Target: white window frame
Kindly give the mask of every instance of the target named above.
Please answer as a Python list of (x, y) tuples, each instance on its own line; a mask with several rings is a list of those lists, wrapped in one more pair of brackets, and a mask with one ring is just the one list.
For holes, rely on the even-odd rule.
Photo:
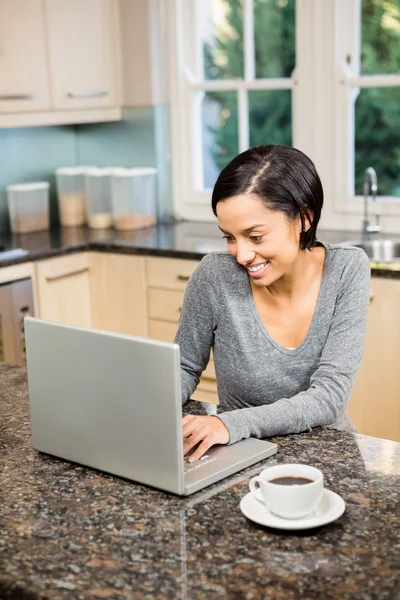
[[(214, 219), (210, 206), (211, 190), (202, 189), (203, 170), (202, 157), (201, 131), (202, 125), (200, 115), (202, 97), (201, 92), (222, 91), (232, 91), (237, 93), (238, 103), (238, 143), (239, 153), (249, 148), (248, 98), (247, 92), (255, 90), (293, 90), (295, 83), (294, 73), (291, 78), (273, 78), (263, 79), (255, 77), (253, 26), (253, 0), (244, 0), (244, 77), (232, 80), (202, 80), (189, 71), (185, 64), (185, 52), (184, 43), (185, 37), (193, 40), (197, 33), (194, 24), (196, 20), (183, 22), (183, 4), (186, 0), (174, 0), (174, 10), (171, 14), (170, 30), (174, 31), (172, 45), (172, 55), (175, 59), (175, 68), (171, 69), (172, 127), (173, 134), (172, 141), (174, 197), (177, 216), (187, 218)], [(202, 53), (195, 50), (196, 73), (203, 73)], [(188, 146), (188, 136), (190, 141)]]
[[(336, 175), (334, 201), (335, 211), (347, 216), (363, 214), (364, 196), (354, 194), (354, 166), (355, 162), (354, 149), (354, 108), (360, 89), (375, 87), (400, 87), (400, 74), (386, 75), (360, 75), (360, 47), (361, 29), (360, 25), (361, 5), (361, 0), (336, 0), (335, 7), (336, 66), (335, 81), (335, 122), (337, 123), (335, 139), (335, 149)], [(381, 216), (383, 222), (382, 230), (395, 232), (400, 230), (400, 198), (392, 196), (379, 196), (376, 204), (370, 204), (370, 212)], [(350, 65), (346, 60), (346, 56), (350, 57)], [(379, 191), (379, 172), (378, 174), (378, 193)]]
[[(192, 139), (201, 139), (201, 119), (191, 119), (190, 96), (194, 90), (239, 90), (238, 110), (242, 115), (247, 111), (246, 91), (252, 89), (292, 89), (292, 144), (307, 154), (315, 163), (324, 185), (325, 199), (320, 228), (350, 230), (355, 232), (355, 240), (361, 230), (363, 207), (363, 197), (353, 195), (354, 161), (354, 102), (358, 87), (400, 85), (400, 75), (370, 76), (359, 76), (359, 38), (355, 34), (359, 30), (360, 0), (296, 0), (296, 67), (290, 79), (254, 80), (250, 62), (245, 60), (246, 70), (244, 80), (198, 82), (185, 71), (183, 31), (191, 37), (190, 23), (182, 23), (182, 5), (186, 0), (171, 0), (168, 13), (170, 81), (172, 168), (174, 210), (177, 218), (206, 221), (215, 219), (210, 207), (211, 191), (199, 191), (199, 182), (202, 177), (201, 143), (197, 143), (198, 155), (192, 154)], [(372, 213), (380, 212), (382, 232), (400, 232), (400, 202), (394, 197), (380, 198), (376, 206), (372, 206)], [(243, 124), (247, 120), (242, 118), (242, 126), (239, 132), (239, 152), (247, 148), (248, 130)], [(245, 35), (249, 36), (251, 18), (248, 0)], [(347, 54), (352, 56), (352, 70), (344, 60)], [(197, 191), (192, 183), (197, 181)]]

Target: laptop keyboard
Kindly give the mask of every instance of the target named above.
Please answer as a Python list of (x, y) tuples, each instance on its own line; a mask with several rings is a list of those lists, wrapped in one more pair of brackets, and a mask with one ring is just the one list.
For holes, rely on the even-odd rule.
[(189, 457), (187, 456), (184, 457), (184, 472), (187, 473), (201, 468), (208, 465), (216, 460), (216, 457), (212, 457), (206, 454), (199, 459), (191, 463), (189, 463)]

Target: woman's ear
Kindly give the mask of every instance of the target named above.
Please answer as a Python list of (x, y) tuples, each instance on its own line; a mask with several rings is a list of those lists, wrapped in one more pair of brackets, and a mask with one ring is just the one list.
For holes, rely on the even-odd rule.
[(310, 228), (312, 224), (313, 220), (313, 214), (311, 213), (306, 213), (304, 216), (304, 225), (302, 230), (303, 232), (307, 232)]

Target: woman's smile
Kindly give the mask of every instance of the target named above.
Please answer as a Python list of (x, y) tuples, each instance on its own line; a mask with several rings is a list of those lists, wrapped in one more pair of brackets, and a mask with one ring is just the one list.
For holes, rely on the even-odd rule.
[(251, 277), (254, 279), (259, 279), (263, 276), (270, 265), (270, 261), (265, 261), (265, 262), (250, 266), (246, 267), (249, 275)]

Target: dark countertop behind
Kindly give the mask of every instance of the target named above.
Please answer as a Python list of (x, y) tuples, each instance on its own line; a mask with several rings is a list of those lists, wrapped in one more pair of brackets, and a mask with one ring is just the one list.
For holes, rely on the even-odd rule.
[[(343, 600), (395, 600), (400, 598), (400, 443), (320, 428), (308, 433), (276, 438), (279, 448), (277, 455), (187, 498), (181, 498), (38, 453), (31, 447), (26, 371), (19, 367), (0, 364), (0, 598), (24, 600), (44, 599), (65, 600), (106, 598), (110, 600), (153, 598), (191, 600), (218, 599)], [(325, 475), (326, 487), (340, 494), (347, 504), (346, 513), (335, 522), (318, 529), (295, 533), (268, 529), (247, 520), (239, 510), (240, 499), (247, 493), (249, 479), (267, 465), (302, 461), (320, 467)]]
[[(160, 224), (155, 227), (129, 232), (118, 232), (113, 229), (105, 230), (93, 230), (85, 227), (79, 228), (63, 228), (29, 234), (0, 234), (0, 267), (67, 254), (79, 251), (87, 250), (190, 259), (200, 260), (207, 253), (216, 250), (226, 250), (226, 245), (216, 223), (183, 221), (171, 224)], [(320, 230), (317, 238), (329, 243), (354, 242), (360, 239), (360, 232), (348, 232)], [(373, 275), (400, 278), (400, 262), (393, 265), (373, 265)], [(22, 256), (2, 258), (1, 251), (21, 249), (26, 251)], [(393, 239), (397, 236), (381, 235), (375, 239)]]

